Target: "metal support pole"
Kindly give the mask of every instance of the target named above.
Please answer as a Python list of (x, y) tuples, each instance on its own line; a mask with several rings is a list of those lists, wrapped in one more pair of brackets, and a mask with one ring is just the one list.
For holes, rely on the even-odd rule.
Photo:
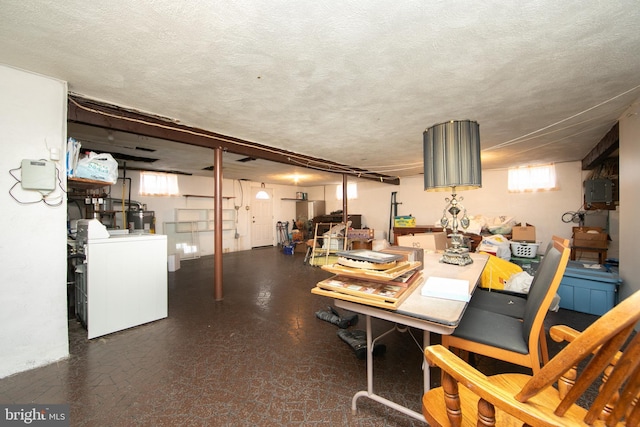
[[(348, 201), (347, 193), (348, 195), (347, 187), (348, 183), (347, 182), (347, 174), (342, 174), (343, 180), (342, 188), (343, 194), (343, 218), (342, 222), (346, 224), (348, 220)], [(345, 238), (346, 236), (346, 229), (345, 231)]]
[(392, 232), (393, 229), (394, 219), (397, 215), (397, 210), (398, 212), (397, 206), (402, 203), (396, 201), (397, 192), (391, 192), (391, 207), (389, 223), (388, 238), (389, 243), (397, 243), (394, 240), (394, 236)]
[(215, 177), (214, 182), (214, 299), (220, 302), (223, 298), (223, 253), (222, 242), (223, 238), (222, 213), (222, 183), (223, 179), (222, 168), (222, 148), (218, 147), (214, 149), (214, 173)]

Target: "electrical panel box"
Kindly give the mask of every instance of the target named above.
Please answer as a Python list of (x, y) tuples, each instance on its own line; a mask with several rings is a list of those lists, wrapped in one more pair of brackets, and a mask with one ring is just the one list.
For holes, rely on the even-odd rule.
[(24, 190), (33, 190), (50, 192), (55, 189), (56, 169), (55, 165), (53, 162), (45, 160), (33, 160), (23, 159), (21, 165), (21, 185)]
[(584, 181), (585, 193), (585, 201), (588, 206), (594, 203), (602, 203), (611, 204), (613, 201), (613, 189), (612, 191), (613, 182), (608, 179), (594, 179)]

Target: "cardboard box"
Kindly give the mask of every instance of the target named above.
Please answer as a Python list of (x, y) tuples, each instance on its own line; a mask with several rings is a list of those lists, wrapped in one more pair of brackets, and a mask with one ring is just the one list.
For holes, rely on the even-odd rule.
[(447, 236), (445, 232), (438, 232), (434, 233), (417, 233), (413, 235), (403, 235), (397, 236), (397, 245), (402, 246), (420, 248), (424, 249), (424, 251), (431, 252), (442, 251), (446, 249), (448, 244)]
[(380, 251), (386, 253), (402, 255), (403, 257), (403, 261), (415, 262), (417, 261), (421, 263), (420, 270), (422, 270), (424, 266), (424, 249), (416, 247), (396, 246), (391, 246)]
[(593, 248), (606, 249), (608, 246), (608, 235), (605, 233), (589, 231), (576, 231), (574, 234), (573, 246), (579, 248), (579, 247), (588, 248)]
[(353, 250), (364, 249), (368, 250), (372, 250), (372, 240), (367, 241), (359, 240), (355, 240), (351, 242), (351, 249)]
[(518, 224), (512, 228), (512, 236), (511, 240), (524, 242), (535, 243), (536, 241), (536, 236), (535, 227), (529, 224), (524, 225)]
[(414, 217), (410, 216), (398, 216), (394, 217), (394, 227), (415, 227), (416, 225), (416, 221)]
[(374, 229), (349, 229), (347, 232), (347, 236), (349, 240), (354, 241), (358, 240), (361, 241), (368, 241), (374, 238)]

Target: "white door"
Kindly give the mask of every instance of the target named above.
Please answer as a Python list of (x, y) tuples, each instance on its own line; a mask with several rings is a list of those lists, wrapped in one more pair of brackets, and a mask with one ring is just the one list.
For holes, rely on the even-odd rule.
[[(252, 188), (251, 213), (252, 224), (251, 233), (252, 247), (269, 246), (273, 246), (274, 242), (273, 204), (273, 194), (271, 189), (265, 188)], [(264, 191), (269, 195), (269, 199), (260, 199), (256, 198), (257, 192)]]

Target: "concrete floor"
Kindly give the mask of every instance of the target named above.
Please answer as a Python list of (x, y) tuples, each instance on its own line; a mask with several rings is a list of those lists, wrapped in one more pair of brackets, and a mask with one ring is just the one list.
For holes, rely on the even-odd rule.
[[(224, 301), (213, 301), (213, 257), (182, 261), (180, 270), (169, 274), (169, 318), (91, 340), (86, 340), (86, 332), (76, 320), (69, 320), (70, 357), (64, 361), (0, 379), (0, 403), (70, 403), (71, 426), (420, 426), (424, 424), (365, 398), (359, 399), (357, 415), (351, 413), (351, 398), (356, 391), (366, 389), (366, 364), (336, 335), (338, 327), (315, 318), (315, 312), (328, 306), (332, 300), (309, 293), (315, 283), (331, 275), (320, 268), (303, 265), (303, 254), (285, 255), (276, 247), (224, 254)], [(423, 355), (420, 348), (407, 333), (393, 333), (382, 339), (388, 351), (374, 360), (375, 392), (420, 412)], [(560, 309), (559, 313), (549, 313), (546, 324), (567, 323), (582, 330), (597, 317)], [(512, 366), (483, 358), (477, 362), (483, 372), (514, 370)], [(383, 332), (393, 325), (374, 320), (374, 331)], [(364, 329), (364, 317), (361, 320), (353, 329)], [(432, 382), (440, 380), (432, 373)]]

